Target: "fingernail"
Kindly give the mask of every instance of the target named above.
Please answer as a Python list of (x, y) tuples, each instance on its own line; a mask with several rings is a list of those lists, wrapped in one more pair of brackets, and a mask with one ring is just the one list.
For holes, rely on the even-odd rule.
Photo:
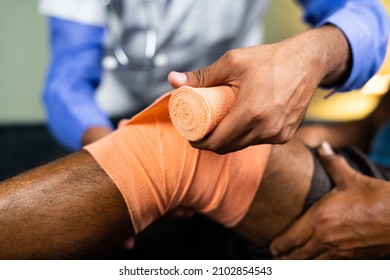
[(177, 72), (173, 72), (175, 76), (174, 76), (177, 83), (182, 84), (186, 84), (187, 82), (187, 75), (184, 73)]
[(324, 141), (325, 142), (322, 142), (321, 146), (322, 150), (325, 155), (333, 155), (335, 154), (331, 146), (328, 142)]

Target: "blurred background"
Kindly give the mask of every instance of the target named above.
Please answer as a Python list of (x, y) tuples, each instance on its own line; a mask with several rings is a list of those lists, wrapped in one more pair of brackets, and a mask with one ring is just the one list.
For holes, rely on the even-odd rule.
[[(49, 59), (48, 52), (46, 30), (46, 19), (38, 14), (37, 10), (38, 0), (21, 1), (9, 0), (0, 0), (0, 127), (0, 180), (4, 179), (39, 164), (66, 154), (66, 150), (58, 146), (51, 138), (47, 132), (44, 124), (45, 118), (41, 100), (42, 85), (45, 75), (45, 69)], [(351, 120), (362, 118), (375, 108), (382, 94), (387, 92), (388, 78), (385, 74), (390, 73), (390, 62), (382, 69), (379, 76), (368, 86), (363, 90), (364, 94), (353, 93), (345, 95), (338, 95), (324, 101), (325, 92), (319, 92), (314, 98), (308, 113), (307, 119), (311, 121), (328, 121)], [(301, 11), (294, 1), (278, 0), (273, 0), (266, 18), (266, 43), (277, 42), (289, 36), (306, 28), (301, 19), (302, 15)], [(390, 1), (383, 1), (387, 8), (390, 9)]]

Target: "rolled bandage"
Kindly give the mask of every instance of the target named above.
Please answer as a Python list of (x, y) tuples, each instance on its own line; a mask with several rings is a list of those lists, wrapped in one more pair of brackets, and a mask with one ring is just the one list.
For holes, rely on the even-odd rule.
[[(175, 207), (181, 206), (190, 207), (228, 227), (233, 227), (244, 217), (248, 210), (259, 186), (266, 164), (270, 149), (269, 145), (256, 146), (225, 155), (218, 155), (212, 152), (194, 149), (187, 140), (180, 136), (173, 126), (168, 111), (170, 97), (180, 93), (192, 94), (197, 91), (189, 88), (176, 90), (164, 96), (142, 112), (131, 119), (127, 124), (101, 140), (85, 147), (114, 182), (122, 194), (127, 204), (135, 233), (139, 232), (156, 219)], [(220, 88), (207, 90), (215, 97), (210, 99), (204, 98), (204, 102), (217, 104), (206, 104), (206, 108), (217, 108), (227, 106), (232, 101), (220, 100), (227, 97), (227, 89)], [(218, 123), (213, 116), (220, 118), (221, 114), (210, 113), (210, 125), (201, 132), (207, 134), (207, 130)], [(172, 118), (181, 118), (179, 113)], [(194, 110), (198, 114), (202, 110)], [(200, 119), (209, 119), (204, 116)]]
[(184, 86), (172, 92), (171, 95), (169, 105), (169, 113), (173, 124), (178, 133), (183, 137), (191, 141), (198, 141), (202, 139), (216, 127), (227, 114), (236, 102), (236, 96), (232, 89), (227, 86), (223, 86), (212, 88), (193, 88), (186, 86)]

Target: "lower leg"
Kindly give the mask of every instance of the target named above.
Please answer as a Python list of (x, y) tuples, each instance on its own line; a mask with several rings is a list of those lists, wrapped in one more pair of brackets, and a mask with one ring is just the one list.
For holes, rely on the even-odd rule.
[(260, 186), (249, 210), (245, 217), (236, 228), (238, 233), (257, 245), (264, 245), (270, 242), (274, 237), (282, 232), (301, 214), (310, 188), (314, 169), (313, 156), (309, 149), (298, 140), (294, 139), (284, 145), (274, 145)]

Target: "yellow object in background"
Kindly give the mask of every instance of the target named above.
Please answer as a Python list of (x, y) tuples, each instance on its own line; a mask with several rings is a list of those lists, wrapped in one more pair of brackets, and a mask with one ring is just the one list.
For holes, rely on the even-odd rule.
[(329, 93), (329, 91), (319, 90), (316, 92), (308, 109), (306, 120), (315, 121), (349, 121), (361, 119), (365, 117), (369, 114), (376, 108), (384, 94), (388, 92), (390, 88), (390, 56), (388, 51), (388, 54), (384, 64), (381, 69), (362, 89), (348, 93), (335, 94), (325, 100), (325, 98)]
[(376, 95), (361, 95), (358, 93), (351, 93), (335, 94), (328, 99), (324, 99), (329, 92), (321, 91), (319, 90), (314, 96), (307, 112), (306, 120), (311, 121), (349, 121), (362, 119), (372, 112), (377, 106), (380, 100), (380, 96)]
[[(306, 120), (315, 121), (349, 121), (361, 119), (365, 117), (375, 109), (379, 103), (383, 95), (389, 91), (390, 87), (390, 51), (389, 49), (384, 63), (379, 71), (362, 89), (348, 93), (336, 94), (327, 99), (323, 99), (330, 91), (319, 90), (314, 96), (307, 112)], [(387, 10), (390, 16), (390, 1), (382, 1)]]

